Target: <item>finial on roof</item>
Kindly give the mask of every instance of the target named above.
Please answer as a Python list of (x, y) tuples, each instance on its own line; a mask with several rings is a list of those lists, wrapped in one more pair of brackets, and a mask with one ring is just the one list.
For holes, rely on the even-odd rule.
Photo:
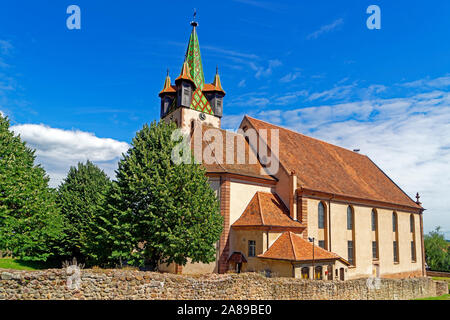
[(196, 9), (194, 7), (193, 20), (190, 24), (192, 25), (190, 26), (197, 27), (198, 25), (199, 24), (195, 21), (197, 12), (196, 13)]
[(218, 65), (216, 65), (216, 74), (218, 74)]
[(169, 76), (169, 69), (167, 67), (167, 72), (166, 76)]
[(416, 198), (417, 199), (416, 203), (420, 205), (421, 204), (420, 200), (420, 196), (418, 192), (417, 191)]

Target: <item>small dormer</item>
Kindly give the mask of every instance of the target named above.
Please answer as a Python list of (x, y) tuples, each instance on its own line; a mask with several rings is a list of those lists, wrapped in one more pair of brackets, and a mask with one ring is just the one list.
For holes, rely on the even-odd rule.
[(184, 107), (189, 108), (191, 104), (192, 99), (192, 95), (195, 89), (195, 84), (191, 77), (189, 67), (186, 61), (184, 61), (183, 66), (181, 72), (179, 76), (175, 81), (176, 85), (177, 97), (177, 107)]

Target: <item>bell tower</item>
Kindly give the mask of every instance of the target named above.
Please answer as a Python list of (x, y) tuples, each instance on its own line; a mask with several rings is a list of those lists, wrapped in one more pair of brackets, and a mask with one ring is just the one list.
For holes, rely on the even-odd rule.
[(167, 121), (175, 121), (178, 127), (190, 130), (194, 120), (213, 127), (220, 128), (223, 111), (223, 99), (225, 95), (225, 91), (223, 90), (217, 68), (214, 80), (211, 84), (205, 84), (203, 69), (198, 38), (196, 29), (199, 24), (195, 21), (191, 21), (192, 28), (183, 64), (179, 75), (175, 81), (175, 85), (171, 84), (169, 72), (167, 74), (162, 91), (158, 94), (161, 99), (161, 118)]

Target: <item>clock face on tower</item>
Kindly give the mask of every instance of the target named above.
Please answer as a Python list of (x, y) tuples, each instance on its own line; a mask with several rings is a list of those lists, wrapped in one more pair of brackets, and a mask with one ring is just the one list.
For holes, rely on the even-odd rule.
[(200, 113), (199, 116), (200, 120), (204, 121), (206, 119), (206, 115), (204, 113)]

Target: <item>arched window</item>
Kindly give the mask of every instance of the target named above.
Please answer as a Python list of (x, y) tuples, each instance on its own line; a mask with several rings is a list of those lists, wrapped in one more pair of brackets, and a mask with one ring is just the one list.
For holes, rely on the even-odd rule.
[(353, 218), (354, 220), (353, 212), (353, 208), (350, 206), (348, 206), (347, 209), (347, 230), (353, 230)]
[(315, 275), (314, 279), (321, 280), (322, 280), (322, 266), (316, 266), (315, 269)]
[(410, 232), (413, 233), (414, 233), (414, 216), (412, 213), (410, 216)]
[(309, 267), (303, 267), (301, 270), (301, 278), (304, 279), (309, 279)]
[(321, 201), (318, 206), (318, 228), (320, 229), (324, 229), (325, 227), (325, 207), (323, 203)]
[(373, 210), (372, 208), (371, 219), (372, 231), (376, 231), (377, 225), (377, 213), (374, 208)]
[(392, 222), (393, 228), (393, 232), (397, 232), (397, 214), (394, 212), (392, 216)]

